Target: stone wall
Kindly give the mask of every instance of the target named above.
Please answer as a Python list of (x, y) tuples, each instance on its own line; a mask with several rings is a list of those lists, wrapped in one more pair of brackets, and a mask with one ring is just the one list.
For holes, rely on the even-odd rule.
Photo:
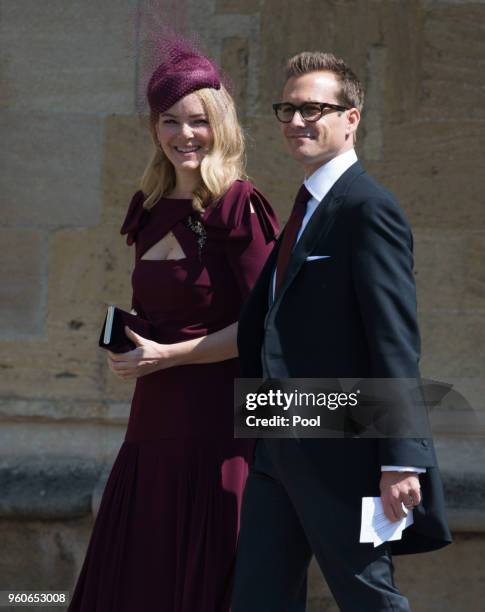
[[(483, 409), (485, 352), (485, 220), (483, 186), (485, 119), (485, 1), (455, 0), (304, 0), (288, 3), (275, 0), (103, 0), (0, 0), (0, 99), (2, 212), (0, 225), (3, 248), (0, 281), (0, 588), (71, 588), (83, 555), (91, 523), (91, 508), (99, 497), (103, 479), (123, 436), (133, 386), (111, 377), (96, 343), (106, 303), (129, 307), (132, 253), (118, 233), (127, 205), (147, 158), (150, 144), (144, 121), (138, 116), (135, 101), (144, 64), (139, 45), (161, 17), (190, 25), (233, 80), (240, 113), (248, 138), (248, 173), (274, 204), (284, 221), (302, 174), (284, 151), (269, 105), (280, 96), (286, 57), (303, 49), (329, 49), (346, 58), (366, 84), (367, 103), (357, 149), (367, 169), (398, 195), (415, 233), (416, 276), (423, 346), (423, 375), (455, 384), (475, 408)], [(396, 560), (398, 577), (414, 603), (413, 610), (475, 610), (485, 594), (485, 585), (477, 570), (484, 561), (485, 514), (483, 494), (485, 421), (479, 412), (472, 429), (464, 422), (436, 425), (437, 446), (446, 479), (451, 523), (458, 535), (455, 546), (428, 556)], [(311, 585), (312, 610), (335, 610), (316, 570)]]

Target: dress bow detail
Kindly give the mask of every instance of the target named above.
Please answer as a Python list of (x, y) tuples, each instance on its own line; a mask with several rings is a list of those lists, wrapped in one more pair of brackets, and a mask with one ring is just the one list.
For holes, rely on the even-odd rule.
[(136, 240), (137, 234), (147, 222), (147, 215), (148, 211), (143, 207), (143, 203), (145, 197), (142, 191), (137, 191), (134, 195), (130, 203), (126, 217), (120, 230), (121, 235), (127, 234), (127, 244), (132, 245)]
[[(251, 239), (252, 234), (250, 216), (255, 213), (260, 223), (267, 244), (277, 236), (279, 226), (275, 215), (270, 205), (262, 193), (258, 190), (248, 181), (236, 180), (224, 196), (221, 204), (217, 203), (206, 211), (203, 221), (206, 225), (221, 230), (229, 230), (230, 237), (236, 239)], [(250, 212), (252, 206), (254, 213)]]

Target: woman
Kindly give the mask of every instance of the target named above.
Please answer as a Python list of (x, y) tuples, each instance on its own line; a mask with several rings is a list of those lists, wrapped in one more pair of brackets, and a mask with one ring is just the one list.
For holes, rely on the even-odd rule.
[(133, 612), (143, 610), (170, 612), (228, 612), (242, 493), (252, 455), (252, 442), (233, 439), (233, 380), (238, 374), (236, 331), (240, 309), (273, 245), (277, 228), (274, 213), (265, 198), (243, 176), (243, 140), (232, 99), (222, 84), (215, 64), (192, 50), (178, 48), (152, 75), (147, 89), (151, 131), (156, 150), (141, 180), (141, 190), (134, 195), (121, 231), (136, 248), (136, 260), (132, 278), (133, 306), (138, 315), (155, 323), (158, 338), (146, 339), (125, 328), (137, 348), (125, 354), (108, 354), (109, 368), (122, 379), (137, 378), (127, 432), (107, 483), (87, 553), (69, 610), (87, 612)]

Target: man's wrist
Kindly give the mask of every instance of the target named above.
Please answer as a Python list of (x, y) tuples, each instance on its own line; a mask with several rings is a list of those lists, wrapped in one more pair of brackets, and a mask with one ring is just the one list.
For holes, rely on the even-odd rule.
[(418, 474), (426, 472), (426, 468), (421, 467), (409, 466), (384, 465), (381, 465), (381, 472), (395, 471), (396, 472), (410, 472)]

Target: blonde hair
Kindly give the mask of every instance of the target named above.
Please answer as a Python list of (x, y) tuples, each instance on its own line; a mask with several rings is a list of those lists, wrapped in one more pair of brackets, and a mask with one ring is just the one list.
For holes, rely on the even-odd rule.
[[(193, 209), (202, 212), (213, 201), (219, 199), (236, 179), (245, 178), (245, 150), (243, 133), (238, 121), (234, 100), (222, 84), (220, 89), (204, 88), (194, 92), (201, 100), (205, 108), (213, 135), (213, 147), (203, 159), (200, 166), (201, 180), (193, 195)], [(176, 180), (174, 167), (160, 147), (155, 128), (159, 114), (152, 112), (150, 116), (150, 130), (155, 149), (140, 181), (140, 187), (145, 195), (144, 207), (150, 209), (160, 198), (174, 189)]]

